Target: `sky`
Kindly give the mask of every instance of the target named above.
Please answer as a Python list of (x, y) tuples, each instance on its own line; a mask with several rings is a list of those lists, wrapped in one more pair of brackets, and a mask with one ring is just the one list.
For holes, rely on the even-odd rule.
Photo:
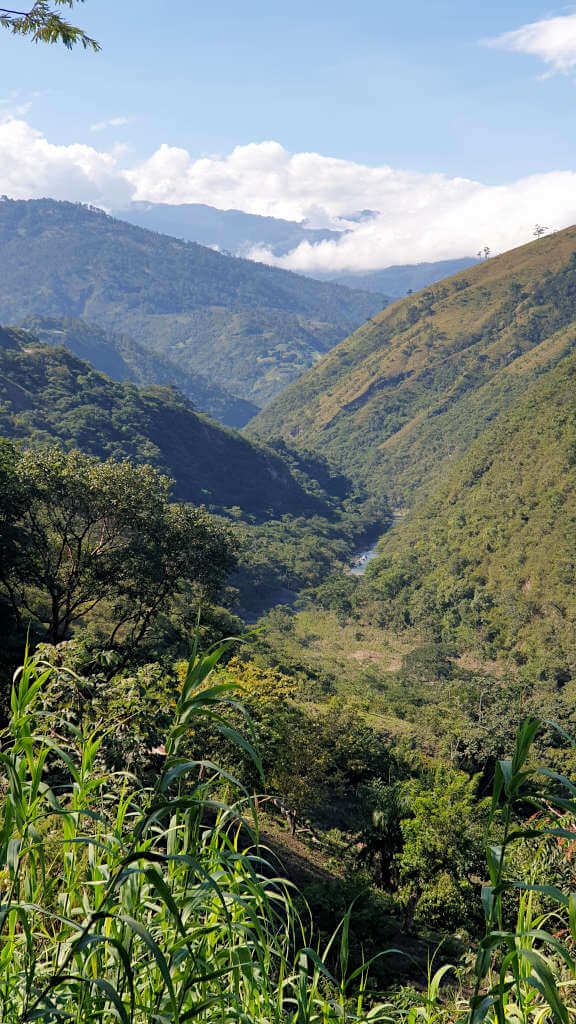
[[(167, 6), (145, 0), (88, 0), (74, 10), (75, 20), (103, 45), (99, 54), (35, 45), (0, 32), (0, 192), (19, 199), (45, 195), (117, 208), (133, 199), (168, 202), (200, 202), (350, 230), (338, 242), (302, 246), (276, 262), (300, 271), (362, 269), (472, 254), (485, 245), (498, 252), (529, 239), (537, 222), (553, 230), (576, 221), (576, 7), (488, 0), (481, 5), (459, 0), (313, 0), (292, 2), (173, 0)], [(359, 223), (350, 217), (367, 208), (376, 215)], [(254, 251), (253, 257), (273, 261), (267, 251)]]

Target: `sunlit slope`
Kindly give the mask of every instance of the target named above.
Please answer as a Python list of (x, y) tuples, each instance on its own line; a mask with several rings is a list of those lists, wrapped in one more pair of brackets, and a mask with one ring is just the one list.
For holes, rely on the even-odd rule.
[(498, 416), (484, 434), (454, 466), (429, 498), (416, 506), (380, 543), (381, 558), (372, 566), (370, 587), (385, 600), (391, 600), (404, 621), (467, 645), (482, 640), (497, 649), (515, 649), (528, 655), (537, 651), (549, 678), (554, 682), (554, 672), (576, 667), (576, 351), (531, 385), (524, 395)]
[(388, 492), (399, 503), (410, 503), (419, 487), (426, 493), (492, 420), (529, 387), (535, 378), (561, 361), (573, 347), (576, 332), (576, 230), (575, 226), (487, 261), (390, 306), (340, 344), (282, 394), (252, 422), (250, 429), (262, 437), (278, 434), (332, 455), (341, 465)]

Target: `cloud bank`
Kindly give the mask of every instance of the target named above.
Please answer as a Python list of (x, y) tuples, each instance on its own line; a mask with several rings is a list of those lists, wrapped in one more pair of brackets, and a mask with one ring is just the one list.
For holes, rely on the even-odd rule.
[(545, 19), (524, 25), (518, 29), (487, 41), (487, 45), (506, 49), (538, 57), (548, 65), (553, 72), (572, 73), (576, 67), (576, 13)]
[[(313, 153), (291, 153), (274, 141), (238, 146), (229, 155), (193, 158), (186, 150), (163, 145), (146, 160), (125, 168), (126, 153), (119, 146), (105, 151), (86, 144), (55, 145), (21, 118), (0, 118), (0, 192), (14, 198), (50, 197), (91, 203), (118, 210), (132, 200), (172, 203), (204, 203), (221, 208), (308, 222), (312, 226), (328, 226), (348, 230), (336, 240), (315, 245), (303, 244), (286, 256), (277, 259), (264, 250), (252, 250), (251, 257), (301, 271), (373, 270), (395, 264), (473, 255), (486, 244), (495, 253), (530, 240), (536, 221), (555, 229), (576, 222), (576, 172), (558, 171), (531, 176), (507, 185), (493, 186), (462, 178), (417, 173), (384, 165), (375, 167)], [(359, 211), (379, 211), (366, 219), (354, 219)]]

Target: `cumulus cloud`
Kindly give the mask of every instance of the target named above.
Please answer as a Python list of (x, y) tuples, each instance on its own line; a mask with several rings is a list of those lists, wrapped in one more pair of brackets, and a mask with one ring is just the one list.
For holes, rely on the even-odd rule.
[(90, 127), (90, 132), (100, 132), (111, 127), (119, 127), (127, 125), (130, 121), (129, 118), (122, 116), (118, 116), (102, 121), (93, 123)]
[(366, 208), (380, 210), (394, 203), (408, 204), (423, 202), (427, 190), (442, 191), (449, 181), (441, 175), (424, 175), (393, 169), (387, 165), (372, 167), (311, 152), (291, 154), (277, 142), (267, 141), (237, 147), (227, 156), (192, 159), (186, 150), (163, 145), (147, 160), (126, 174), (134, 187), (134, 199), (171, 203), (202, 202), (225, 208), (236, 208), (252, 213), (308, 222), (313, 227), (348, 226), (347, 215)]
[(403, 192), (382, 213), (334, 241), (325, 241), (315, 245), (304, 243), (283, 258), (276, 258), (264, 249), (255, 249), (250, 254), (252, 258), (302, 272), (350, 270), (374, 270), (394, 264), (411, 263), (473, 255), (486, 244), (494, 254), (531, 240), (536, 221), (558, 229), (576, 222), (576, 172), (553, 172), (532, 176), (506, 186), (486, 186), (476, 182), (455, 180), (414, 187)]
[(53, 198), (113, 205), (129, 200), (131, 189), (118, 168), (118, 154), (102, 152), (84, 144), (52, 145), (40, 131), (36, 130), (19, 118), (10, 118), (0, 123), (0, 190), (12, 198), (23, 199), (48, 196)]
[[(151, 158), (127, 172), (136, 199), (174, 203), (199, 202), (295, 220), (306, 220), (310, 225), (349, 229), (337, 240), (315, 244), (304, 243), (285, 257), (277, 258), (267, 249), (255, 248), (249, 254), (252, 258), (304, 272), (381, 268), (395, 263), (424, 261), (473, 254), (486, 244), (496, 253), (529, 240), (536, 220), (558, 228), (576, 222), (576, 174), (563, 172), (535, 175), (505, 186), (487, 186), (480, 182), (436, 174), (420, 174), (387, 166), (372, 167), (313, 153), (291, 154), (275, 141), (238, 147), (227, 156), (193, 160), (186, 150), (163, 145)], [(378, 210), (374, 218), (351, 220), (356, 210)]]
[[(421, 174), (384, 165), (375, 167), (313, 153), (290, 153), (277, 142), (269, 141), (236, 147), (229, 155), (193, 158), (186, 150), (163, 145), (147, 159), (126, 169), (129, 153), (120, 146), (104, 151), (84, 144), (54, 145), (22, 119), (12, 118), (0, 123), (0, 191), (18, 199), (42, 196), (95, 203), (108, 209), (121, 209), (131, 200), (172, 203), (204, 203), (223, 209), (236, 209), (346, 230), (335, 239), (314, 245), (304, 243), (281, 259), (262, 249), (252, 250), (251, 257), (303, 272), (378, 269), (389, 265), (472, 255), (486, 244), (495, 253), (530, 240), (536, 221), (557, 229), (576, 222), (576, 173), (568, 171), (534, 175), (504, 186), (488, 186), (481, 182), (435, 174)], [(379, 212), (358, 218), (359, 210)]]
[(573, 72), (576, 67), (576, 13), (544, 19), (527, 24), (517, 29), (487, 41), (488, 45), (539, 57), (554, 71), (565, 73)]

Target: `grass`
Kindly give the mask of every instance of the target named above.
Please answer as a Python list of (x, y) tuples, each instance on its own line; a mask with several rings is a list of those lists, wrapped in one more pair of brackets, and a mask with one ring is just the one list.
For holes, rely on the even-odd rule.
[[(306, 930), (295, 909), (290, 884), (278, 877), (260, 844), (252, 802), (240, 786), (209, 761), (186, 761), (180, 753), (184, 735), (204, 718), (244, 748), (258, 764), (258, 755), (247, 740), (228, 726), (225, 711), (238, 708), (230, 683), (213, 681), (210, 675), (228, 646), (226, 642), (191, 660), (172, 726), (164, 744), (163, 766), (152, 789), (125, 775), (111, 775), (100, 769), (98, 755), (104, 731), (60, 737), (43, 730), (37, 702), (51, 670), (28, 656), (16, 678), (11, 701), (12, 718), (0, 755), (5, 788), (0, 834), (0, 879), (2, 885), (0, 975), (0, 1017), (5, 1024), (27, 1021), (141, 1024), (182, 1024), (186, 1021), (304, 1022), (381, 1019), (383, 1010), (364, 1011), (365, 967), (347, 977), (348, 915), (324, 951), (307, 946)], [(217, 793), (223, 781), (237, 796), (233, 805), (218, 802)]]

